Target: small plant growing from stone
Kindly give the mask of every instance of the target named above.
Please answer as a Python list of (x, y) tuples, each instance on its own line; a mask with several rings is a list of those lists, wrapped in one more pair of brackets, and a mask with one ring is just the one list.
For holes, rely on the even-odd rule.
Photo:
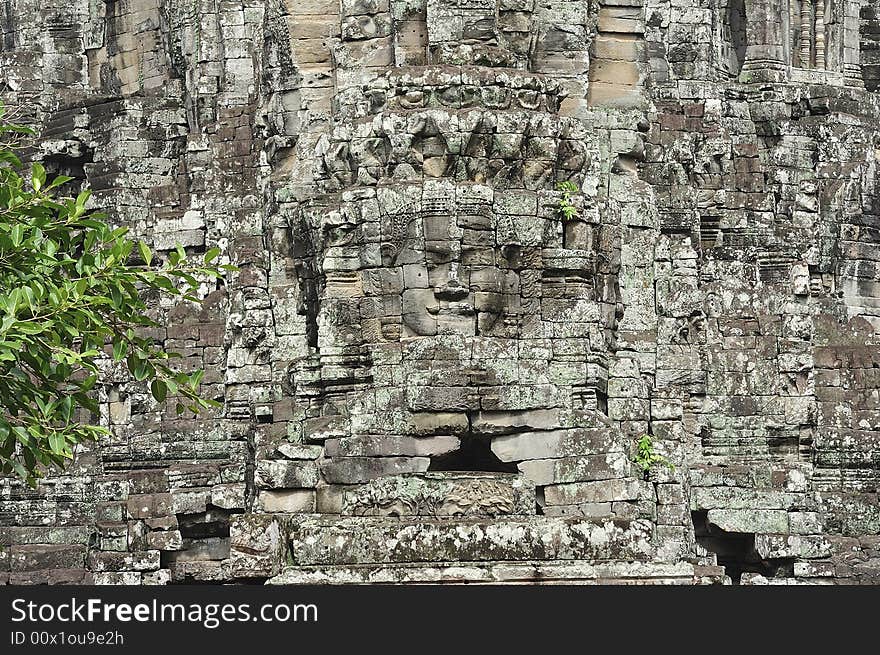
[(574, 182), (566, 180), (558, 182), (556, 188), (563, 194), (559, 200), (558, 209), (562, 217), (563, 221), (570, 221), (578, 216), (576, 207), (571, 202), (573, 195), (579, 192), (579, 188)]
[(639, 466), (642, 471), (645, 478), (647, 479), (652, 468), (656, 465), (661, 465), (665, 466), (671, 470), (674, 470), (674, 466), (667, 458), (660, 454), (655, 452), (653, 440), (650, 435), (644, 434), (638, 439), (636, 455), (632, 461)]

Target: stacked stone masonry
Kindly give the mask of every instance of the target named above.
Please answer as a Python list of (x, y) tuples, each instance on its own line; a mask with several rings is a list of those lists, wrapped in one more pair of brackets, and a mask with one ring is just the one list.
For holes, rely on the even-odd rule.
[[(223, 403), (222, 411), (182, 419), (120, 373), (100, 390), (101, 420), (113, 437), (81, 449), (70, 468), (32, 489), (13, 479), (0, 481), (0, 582), (127, 584), (191, 582), (350, 583), (880, 583), (880, 94), (880, 3), (865, 0), (8, 0), (0, 17), (0, 98), (40, 135), (26, 155), (94, 190), (93, 202), (164, 254), (179, 244), (194, 254), (216, 246), (239, 270), (222, 285), (203, 288), (201, 305), (154, 302), (157, 341), (183, 354), (182, 368), (205, 368), (203, 392)], [(647, 477), (633, 461), (636, 441), (645, 433), (674, 467), (655, 466)], [(574, 183), (571, 219), (560, 212), (561, 182)]]

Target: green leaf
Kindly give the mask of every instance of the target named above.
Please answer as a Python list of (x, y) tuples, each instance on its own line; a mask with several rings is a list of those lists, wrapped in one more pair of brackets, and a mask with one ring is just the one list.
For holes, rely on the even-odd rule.
[(154, 369), (147, 359), (139, 359), (138, 364), (133, 372), (135, 379), (140, 382), (145, 380), (154, 373)]
[(18, 322), (16, 325), (18, 330), (22, 333), (26, 335), (35, 335), (43, 332), (43, 326), (32, 323), (24, 322)]
[(24, 235), (25, 227), (23, 224), (20, 223), (13, 226), (10, 235), (11, 240), (14, 247), (18, 248), (22, 243)]
[(19, 442), (25, 446), (28, 446), (30, 442), (30, 437), (27, 430), (22, 426), (15, 426), (12, 430), (16, 438)]
[(75, 178), (63, 175), (58, 175), (60, 176), (56, 176), (47, 188), (48, 189), (52, 189), (62, 185), (74, 179)]
[(112, 352), (113, 361), (118, 362), (122, 360), (126, 355), (128, 347), (127, 343), (124, 339), (118, 338), (113, 341)]
[(141, 257), (147, 266), (150, 266), (152, 261), (152, 254), (149, 248), (143, 241), (138, 241), (138, 247)]
[(124, 299), (121, 291), (115, 287), (110, 289), (110, 294), (113, 306), (117, 309), (122, 309), (124, 304)]
[(36, 298), (34, 292), (32, 288), (28, 286), (21, 288), (26, 301), (28, 308), (33, 312), (36, 306)]
[(190, 383), (193, 388), (197, 388), (201, 382), (204, 375), (204, 370), (200, 369), (192, 373), (190, 377)]
[(42, 164), (35, 162), (32, 165), (32, 185), (35, 191), (39, 191), (44, 186), (46, 178), (46, 171)]
[(58, 455), (62, 455), (66, 448), (66, 443), (64, 438), (60, 434), (56, 432), (49, 433), (49, 442), (52, 452)]
[(4, 150), (0, 150), (0, 161), (4, 161), (10, 164), (15, 168), (21, 168), (22, 164), (19, 158), (13, 153), (9, 151)]
[(221, 250), (215, 247), (208, 250), (205, 254), (203, 260), (204, 264), (208, 264), (221, 254)]
[(151, 392), (156, 401), (160, 402), (164, 402), (167, 395), (168, 388), (165, 382), (161, 380), (153, 380), (150, 385)]
[(60, 408), (62, 416), (65, 421), (70, 421), (72, 416), (73, 410), (73, 398), (69, 395), (64, 397), (60, 404)]
[(30, 474), (21, 463), (17, 461), (13, 461), (12, 464), (17, 475), (23, 479), (30, 480)]

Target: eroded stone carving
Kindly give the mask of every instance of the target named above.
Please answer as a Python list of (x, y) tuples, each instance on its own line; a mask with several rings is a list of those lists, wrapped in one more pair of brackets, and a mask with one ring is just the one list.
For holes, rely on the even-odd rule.
[(357, 516), (428, 516), (432, 517), (530, 515), (534, 510), (534, 487), (525, 479), (512, 475), (502, 476), (483, 474), (426, 473), (380, 478), (346, 494), (343, 505), (343, 514)]
[[(0, 482), (0, 574), (0, 582), (164, 583), (186, 581), (368, 582), (595, 581), (790, 583), (877, 582), (880, 466), (876, 458), (880, 273), (878, 262), (877, 12), (865, 3), (779, 0), (595, 3), (578, 0), (242, 0), (219, 3), (72, 3), (62, 11), (13, 0), (1, 21), (2, 98), (41, 131), (33, 156), (95, 190), (94, 201), (162, 253), (179, 243), (194, 253), (216, 246), (241, 270), (224, 289), (206, 289), (202, 306), (155, 307), (162, 327), (153, 336), (185, 355), (184, 366), (205, 369), (205, 393), (224, 402), (223, 412), (192, 422), (165, 412), (139, 386), (115, 377), (98, 398), (112, 438), (80, 452), (71, 470), (30, 491), (11, 479)], [(675, 467), (643, 474), (632, 462), (634, 442), (644, 434)], [(754, 534), (754, 552), (737, 552), (729, 534)], [(575, 184), (566, 220), (557, 184)]]

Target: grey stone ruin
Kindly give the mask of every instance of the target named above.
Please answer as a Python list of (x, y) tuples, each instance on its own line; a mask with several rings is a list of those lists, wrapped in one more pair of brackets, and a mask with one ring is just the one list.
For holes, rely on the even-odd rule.
[[(179, 243), (194, 254), (217, 245), (240, 270), (196, 305), (156, 303), (157, 339), (185, 355), (182, 366), (206, 369), (203, 391), (224, 404), (214, 415), (182, 419), (121, 374), (100, 390), (102, 417), (114, 436), (82, 449), (72, 467), (32, 490), (12, 479), (0, 480), (0, 578), (10, 584), (229, 582), (310, 583), (400, 582), (768, 584), (880, 583), (880, 199), (877, 179), (880, 156), (880, 8), (875, 0), (196, 0), (11, 0), (0, 20), (0, 96), (40, 132), (33, 158), (95, 190), (94, 201), (162, 253)], [(674, 467), (656, 466), (647, 474), (635, 463), (636, 443), (645, 434)], [(561, 215), (562, 182), (574, 183), (572, 218)]]

